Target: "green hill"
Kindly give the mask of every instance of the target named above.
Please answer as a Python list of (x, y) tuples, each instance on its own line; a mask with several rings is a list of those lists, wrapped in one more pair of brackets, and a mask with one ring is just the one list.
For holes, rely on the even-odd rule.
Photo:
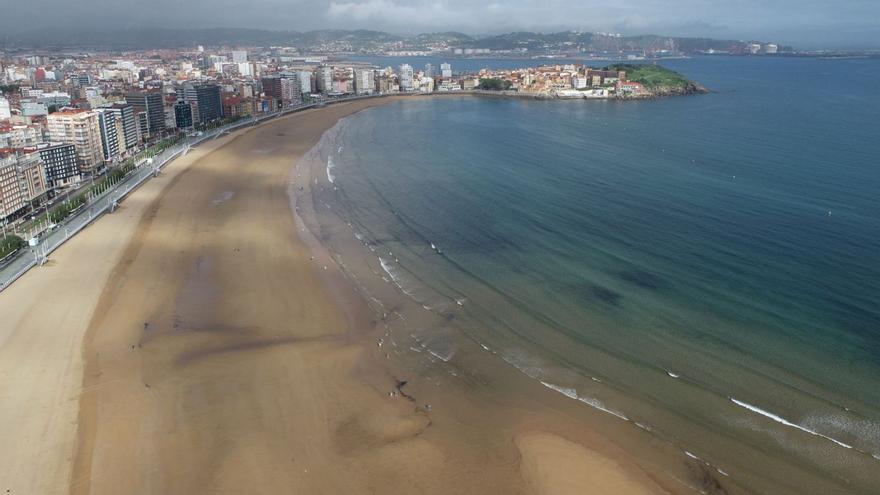
[(626, 77), (628, 81), (637, 82), (650, 89), (661, 87), (680, 88), (686, 87), (693, 83), (677, 72), (658, 65), (640, 64), (617, 64), (608, 67), (607, 70), (622, 71), (626, 71)]

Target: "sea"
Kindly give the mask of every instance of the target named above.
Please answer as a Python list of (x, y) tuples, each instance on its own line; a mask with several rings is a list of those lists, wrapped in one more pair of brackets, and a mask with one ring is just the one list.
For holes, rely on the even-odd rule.
[[(449, 365), (459, 359), (495, 360), (521, 376), (630, 428), (639, 428), (687, 458), (706, 465), (721, 482), (753, 493), (880, 493), (880, 95), (880, 60), (752, 57), (695, 57), (661, 62), (712, 90), (710, 94), (645, 101), (544, 101), (497, 97), (450, 96), (405, 99), (367, 110), (340, 121), (307, 156), (321, 176), (316, 178), (307, 205), (315, 215), (308, 224), (383, 317), (399, 323), (387, 333), (403, 351), (429, 356), (423, 366)], [(537, 60), (451, 60), (454, 71), (535, 66)], [(438, 59), (363, 58), (379, 67), (444, 62)]]

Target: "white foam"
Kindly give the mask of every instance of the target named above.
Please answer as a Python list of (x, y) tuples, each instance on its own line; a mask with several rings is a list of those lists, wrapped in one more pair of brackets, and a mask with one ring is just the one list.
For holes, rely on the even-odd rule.
[(450, 353), (444, 355), (426, 346), (425, 347), (429, 353), (430, 354), (436, 358), (439, 359), (444, 362), (448, 362), (452, 359), (452, 354)]
[(612, 415), (617, 417), (625, 421), (629, 421), (629, 418), (622, 413), (616, 411), (608, 408), (600, 401), (596, 399), (588, 397), (579, 397), (578, 400), (587, 404), (595, 408)]
[(669, 377), (676, 379), (680, 377), (680, 375), (667, 370), (666, 373)]
[(787, 420), (782, 417), (732, 397), (729, 397), (731, 401), (739, 406), (766, 417), (779, 423), (828, 440), (840, 446), (848, 449), (852, 449), (852, 446), (826, 435), (820, 433)]
[(606, 413), (610, 414), (625, 421), (629, 421), (629, 418), (622, 413), (606, 407), (604, 403), (597, 399), (579, 395), (576, 389), (563, 387), (543, 381), (540, 381), (543, 385), (572, 399), (577, 400)]
[(544, 372), (539, 363), (536, 363), (534, 358), (523, 351), (519, 350), (513, 350), (502, 356), (503, 360), (531, 378), (540, 380)]
[(335, 177), (331, 172), (331, 170), (336, 167), (335, 166), (332, 159), (332, 156), (328, 156), (327, 164), (326, 169), (326, 173), (328, 181), (332, 184), (335, 184)]
[(542, 385), (553, 390), (558, 392), (572, 399), (576, 400), (580, 399), (576, 390), (577, 389), (572, 388), (564, 387), (553, 384), (547, 382), (541, 381)]
[(396, 267), (390, 262), (386, 260), (380, 256), (379, 258), (380, 264), (385, 272), (390, 276), (394, 284), (403, 292), (410, 297), (415, 297), (412, 293), (404, 287), (401, 281), (401, 275), (397, 271)]

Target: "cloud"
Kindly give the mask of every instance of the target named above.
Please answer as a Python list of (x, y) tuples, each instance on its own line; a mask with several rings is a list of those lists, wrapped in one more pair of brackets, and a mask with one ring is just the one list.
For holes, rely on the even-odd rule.
[(331, 2), (326, 12), (328, 20), (335, 23), (357, 23), (361, 25), (383, 26), (387, 28), (391, 26), (408, 31), (416, 29), (426, 29), (430, 30), (456, 27), (456, 29), (478, 27), (473, 15), (480, 11), (492, 11), (497, 12), (501, 10), (497, 4), (490, 4), (482, 6), (464, 5), (457, 5), (453, 2), (437, 1), (422, 1), (398, 2), (391, 0), (366, 0), (368, 1)]
[(525, 30), (549, 32), (559, 30), (610, 31), (628, 34), (656, 34), (769, 40), (806, 46), (817, 44), (879, 46), (880, 1), (875, 0), (722, 0), (487, 0), (483, 2), (468, 0), (248, 0), (244, 8), (240, 0), (150, 0), (150, 9), (143, 9), (143, 0), (27, 0), (3, 11), (6, 31), (63, 28), (97, 29), (160, 26), (167, 27), (240, 27), (272, 29), (314, 30), (323, 28), (384, 30), (396, 33), (432, 32), (454, 30), (476, 35)]

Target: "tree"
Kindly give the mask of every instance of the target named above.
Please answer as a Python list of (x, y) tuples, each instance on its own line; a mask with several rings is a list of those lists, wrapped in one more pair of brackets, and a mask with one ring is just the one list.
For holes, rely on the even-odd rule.
[(482, 90), (493, 91), (500, 91), (507, 90), (511, 87), (512, 83), (508, 81), (498, 78), (481, 78), (478, 88)]
[(21, 238), (15, 235), (8, 235), (0, 239), (0, 259), (4, 258), (10, 254), (25, 246), (26, 242)]

